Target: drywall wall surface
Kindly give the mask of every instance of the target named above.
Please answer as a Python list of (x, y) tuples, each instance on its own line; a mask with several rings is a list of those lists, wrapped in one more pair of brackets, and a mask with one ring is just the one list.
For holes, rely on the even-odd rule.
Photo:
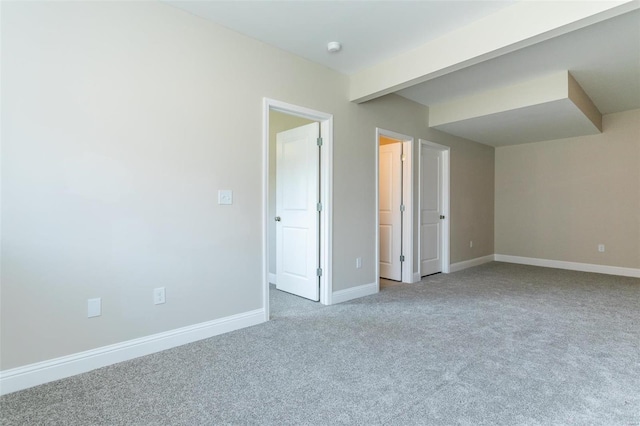
[[(450, 179), (451, 195), (450, 207), (451, 225), (451, 264), (490, 255), (494, 254), (494, 183), (495, 173), (490, 172), (494, 169), (494, 148), (468, 141), (462, 140), (451, 144), (451, 175)], [(472, 240), (473, 246), (469, 246)]]
[[(496, 253), (517, 256), (633, 268), (640, 268), (640, 109), (603, 116), (603, 134), (497, 148), (496, 153), (496, 205), (495, 209), (496, 233)], [(605, 244), (605, 252), (598, 252), (598, 244)]]
[[(269, 218), (275, 218), (276, 214), (276, 172), (277, 168), (276, 157), (276, 137), (277, 133), (288, 130), (308, 124), (314, 121), (308, 119), (286, 114), (276, 111), (271, 111), (269, 117), (270, 118), (269, 127)], [(275, 220), (269, 220), (269, 272), (276, 275), (276, 224)]]
[[(264, 97), (334, 114), (333, 227), (333, 291), (337, 291), (375, 282), (375, 127), (379, 127), (452, 146), (452, 262), (478, 257), (457, 243), (467, 239), (467, 231), (483, 229), (487, 234), (481, 255), (493, 253), (493, 218), (485, 224), (483, 212), (493, 209), (493, 187), (484, 176), (493, 176), (493, 149), (427, 129), (428, 109), (394, 94), (360, 106), (348, 101), (348, 77), (158, 2), (2, 2), (2, 155), (1, 328), (0, 369), (4, 370), (262, 308), (262, 192), (263, 188), (262, 113)], [(87, 298), (102, 297), (102, 316), (87, 319)], [(219, 205), (216, 197), (219, 189), (233, 189), (233, 205)], [(155, 287), (166, 287), (166, 304), (153, 305), (151, 293)], [(363, 257), (363, 269), (355, 269), (355, 257)]]

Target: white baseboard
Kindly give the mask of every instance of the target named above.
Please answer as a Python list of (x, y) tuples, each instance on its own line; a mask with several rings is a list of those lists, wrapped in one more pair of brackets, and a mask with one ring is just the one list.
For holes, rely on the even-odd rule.
[(554, 268), (578, 271), (600, 273), (604, 274), (634, 277), (640, 278), (640, 269), (632, 268), (620, 267), (592, 264), (573, 262), (552, 260), (535, 258), (496, 254), (495, 259), (496, 261), (528, 265)]
[(374, 282), (343, 290), (337, 291), (332, 293), (332, 304), (340, 303), (354, 299), (378, 293), (378, 286), (376, 282)]
[(422, 277), (421, 276), (420, 272), (418, 272), (413, 274), (413, 279), (412, 283), (415, 283), (420, 282)]
[(493, 254), (468, 260), (451, 264), (449, 271), (451, 273), (455, 272), (476, 266), (491, 262), (495, 260)]
[(272, 284), (277, 284), (277, 275), (274, 273), (269, 273), (269, 283)]
[(110, 365), (161, 351), (235, 330), (265, 322), (265, 316), (263, 308), (248, 312), (164, 332), (99, 348), (28, 365), (0, 372), (0, 395), (6, 394), (75, 375)]

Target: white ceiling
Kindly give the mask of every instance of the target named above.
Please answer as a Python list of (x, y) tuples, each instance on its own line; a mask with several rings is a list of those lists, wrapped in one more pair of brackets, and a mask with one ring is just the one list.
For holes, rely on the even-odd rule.
[[(512, 5), (516, 1), (439, 1), (435, 0), (399, 1), (334, 1), (330, 0), (312, 1), (174, 1), (167, 3), (196, 15), (346, 74), (351, 74), (379, 63)], [(640, 9), (589, 26), (427, 81), (399, 91), (399, 95), (428, 106), (444, 103), (492, 89), (533, 79), (563, 70), (569, 70), (602, 114), (640, 108)], [(514, 143), (553, 139), (554, 135), (545, 130), (536, 136), (534, 128), (528, 128), (527, 139), (517, 140), (518, 130), (514, 123), (527, 123), (528, 109), (510, 113), (511, 124), (502, 125), (500, 120), (479, 118), (466, 122), (457, 134), (455, 124), (443, 130), (486, 143), (486, 137), (474, 137), (474, 133), (493, 134), (504, 143), (505, 138), (514, 135)], [(344, 50), (336, 54), (326, 52), (326, 44), (330, 41), (341, 41)], [(537, 125), (542, 131), (545, 123)]]
[(402, 90), (397, 93), (424, 105), (434, 105), (479, 92), (518, 83), (563, 70), (569, 70), (603, 115), (611, 113), (640, 108), (640, 9), (537, 44)]
[[(411, 49), (450, 31), (486, 16), (514, 3), (514, 0), (486, 1), (427, 1), (317, 0), (284, 1), (280, 0), (243, 1), (233, 0), (196, 1), (168, 0), (167, 3), (236, 31), (326, 66), (344, 74), (350, 74)], [(327, 53), (327, 42), (340, 41), (344, 49), (336, 54)]]

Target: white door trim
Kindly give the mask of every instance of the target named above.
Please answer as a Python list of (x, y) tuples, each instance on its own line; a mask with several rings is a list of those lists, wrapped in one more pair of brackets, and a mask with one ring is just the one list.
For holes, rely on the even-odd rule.
[(403, 164), (403, 203), (405, 206), (405, 210), (403, 218), (402, 243), (402, 250), (405, 257), (405, 261), (402, 266), (402, 282), (410, 283), (414, 282), (414, 277), (413, 268), (414, 264), (413, 247), (414, 235), (413, 212), (414, 208), (413, 197), (413, 150), (414, 138), (403, 134), (379, 128), (376, 128), (375, 147), (375, 206), (376, 210), (375, 231), (375, 252), (376, 280), (379, 292), (380, 268), (379, 269), (380, 253), (379, 226), (380, 222), (379, 213), (379, 152), (380, 136), (385, 136), (394, 139), (399, 140), (403, 142), (403, 154), (405, 157)]
[[(442, 273), (450, 273), (450, 147), (431, 142), (419, 138), (419, 151), (418, 158), (421, 159), (423, 146), (434, 148), (442, 152), (442, 163), (443, 161), (442, 173), (443, 214), (445, 217), (442, 224), (441, 258), (442, 264)], [(418, 211), (420, 211), (422, 190), (422, 178), (421, 161), (419, 161), (418, 202)], [(421, 251), (420, 231), (417, 235), (418, 241), (418, 259), (422, 258), (421, 257), (420, 249)], [(419, 224), (422, 219), (419, 217)]]
[(322, 210), (320, 214), (320, 266), (323, 272), (320, 278), (320, 303), (327, 305), (332, 304), (332, 271), (331, 266), (332, 238), (332, 213), (333, 127), (333, 115), (271, 99), (263, 98), (263, 127), (262, 131), (263, 145), (263, 173), (262, 180), (263, 188), (262, 213), (263, 219), (262, 242), (262, 269), (263, 291), (263, 306), (265, 314), (265, 320), (268, 321), (270, 316), (269, 301), (269, 240), (271, 236), (269, 232), (269, 221), (273, 219), (269, 217), (269, 112), (274, 111), (305, 118), (319, 122), (323, 141), (321, 153), (320, 183), (321, 181), (320, 201), (322, 205)]

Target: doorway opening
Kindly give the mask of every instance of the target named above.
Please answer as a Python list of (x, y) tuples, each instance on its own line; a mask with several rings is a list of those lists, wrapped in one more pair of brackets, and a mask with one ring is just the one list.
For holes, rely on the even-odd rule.
[(449, 274), (450, 256), (449, 250), (450, 244), (450, 148), (446, 146), (419, 139), (418, 169), (419, 181), (418, 221), (419, 225), (418, 240), (418, 265), (420, 278), (441, 272)]
[(380, 279), (411, 283), (419, 280), (419, 274), (413, 271), (414, 267), (413, 178), (413, 137), (382, 129), (376, 128), (376, 271), (378, 290), (380, 290)]
[[(331, 239), (333, 115), (274, 100), (265, 98), (263, 104), (263, 304), (266, 320), (270, 319), (269, 295), (271, 282), (278, 283), (278, 264), (281, 269), (281, 280), (288, 291), (304, 293), (303, 297), (314, 298), (324, 305), (331, 304), (332, 287), (331, 282)], [(289, 178), (281, 182), (277, 180), (277, 160), (279, 156), (285, 168), (280, 174)], [(296, 174), (311, 172), (302, 179), (295, 179)], [(282, 279), (282, 264), (289, 273)], [(308, 185), (299, 185), (303, 179)], [(296, 214), (304, 210), (304, 215)]]

